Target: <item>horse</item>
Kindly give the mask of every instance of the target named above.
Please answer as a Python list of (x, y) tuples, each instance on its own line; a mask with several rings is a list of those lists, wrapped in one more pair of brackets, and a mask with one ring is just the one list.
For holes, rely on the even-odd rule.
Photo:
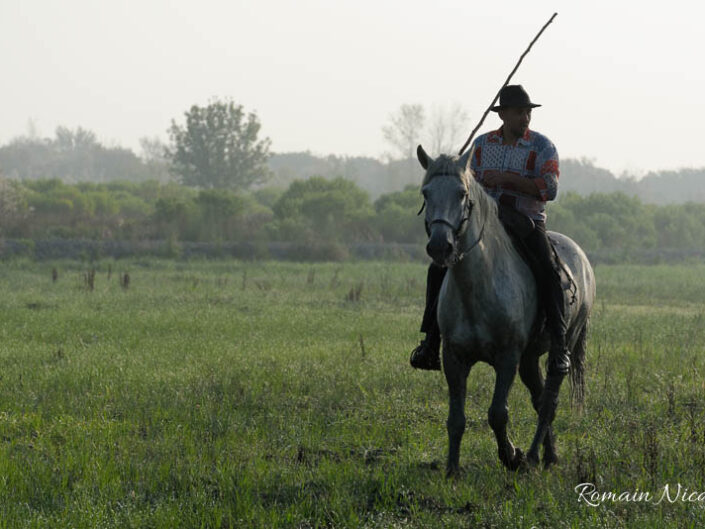
[[(488, 421), (496, 437), (499, 459), (508, 468), (514, 470), (529, 463), (534, 466), (539, 462), (539, 446), (544, 445), (543, 463), (546, 467), (558, 461), (551, 427), (557, 403), (557, 394), (551, 414), (542, 413), (542, 394), (545, 383), (538, 360), (550, 347), (549, 333), (541, 325), (543, 313), (534, 276), (498, 217), (498, 205), (474, 178), (469, 167), (472, 150), (461, 156), (441, 155), (433, 160), (419, 144), (417, 151), (419, 162), (426, 171), (422, 186), (425, 208), (425, 219), (429, 240), (426, 251), (436, 264), (447, 268), (438, 299), (437, 316), (442, 338), (442, 364), (449, 391), (447, 476), (458, 474), (460, 446), (466, 423), (464, 411), (468, 375), (473, 365), (479, 361), (491, 364), (496, 376), (493, 396), (488, 412)], [(575, 288), (571, 299), (566, 301), (565, 317), (567, 325), (566, 343), (571, 353), (570, 371), (573, 395), (581, 406), (583, 401), (587, 330), (595, 293), (594, 272), (584, 252), (572, 239), (559, 233), (547, 232), (565, 267), (570, 271)], [(518, 368), (521, 379), (530, 391), (533, 406), (539, 417), (533, 441), (526, 456), (512, 444), (507, 434), (508, 410), (507, 399)]]

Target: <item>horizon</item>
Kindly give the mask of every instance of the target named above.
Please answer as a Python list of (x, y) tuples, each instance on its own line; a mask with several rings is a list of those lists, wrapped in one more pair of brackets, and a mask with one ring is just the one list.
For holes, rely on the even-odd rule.
[[(659, 175), (660, 173), (690, 171), (688, 170), (698, 171), (705, 170), (705, 164), (701, 167), (685, 167), (669, 169), (645, 169), (638, 173), (624, 171), (617, 173), (606, 167), (599, 165), (596, 160), (583, 156), (578, 157), (562, 157), (561, 160), (588, 164), (597, 169), (606, 170), (616, 179), (631, 179), (638, 181), (652, 174)], [(341, 154), (317, 152), (306, 148), (302, 150), (278, 152), (271, 149), (268, 157), (304, 154), (323, 161), (332, 156), (341, 160), (362, 159), (375, 160), (381, 164), (402, 163), (408, 160), (403, 158), (390, 158), (388, 154), (383, 154), (376, 156), (361, 154)], [(109, 149), (125, 149), (144, 161), (146, 161), (141, 147), (135, 148), (129, 145), (124, 145), (114, 141), (106, 142), (96, 135), (96, 141), (101, 147)], [(0, 144), (0, 148), (13, 141), (20, 140), (30, 140), (51, 141), (55, 139), (53, 135), (41, 134), (34, 129), (23, 134), (19, 134)], [(93, 133), (96, 132), (83, 128), (87, 132)], [(28, 124), (28, 129), (32, 129), (32, 124)], [(476, 136), (482, 134), (482, 129)]]

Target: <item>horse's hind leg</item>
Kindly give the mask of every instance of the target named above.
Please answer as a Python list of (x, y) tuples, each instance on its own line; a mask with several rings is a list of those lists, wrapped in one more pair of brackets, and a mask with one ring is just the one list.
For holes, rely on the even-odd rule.
[[(527, 351), (522, 357), (519, 369), (520, 377), (531, 393), (532, 404), (537, 413), (539, 412), (540, 401), (543, 390), (544, 383), (539, 364), (539, 355)], [(543, 441), (544, 451), (543, 461), (545, 466), (549, 466), (557, 462), (557, 457), (554, 438), (550, 424)], [(538, 450), (530, 450), (527, 456), (528, 461), (533, 464), (538, 464)]]
[(575, 343), (572, 349), (570, 374), (571, 376), (571, 403), (575, 402), (580, 410), (584, 404), (585, 390), (585, 367), (588, 324), (587, 317), (585, 322), (581, 328)]
[(516, 470), (521, 465), (524, 460), (523, 454), (520, 449), (514, 447), (510, 441), (507, 434), (506, 427), (508, 420), (508, 409), (507, 402), (508, 394), (516, 374), (516, 363), (508, 363), (504, 365), (495, 366), (496, 378), (495, 387), (492, 402), (488, 412), (488, 421), (495, 434), (497, 441), (499, 458), (506, 467), (512, 470)]
[(549, 357), (549, 364), (543, 390), (539, 403), (537, 428), (529, 452), (529, 463), (538, 463), (538, 446), (543, 443), (551, 428), (551, 425), (554, 419), (558, 403), (560, 387), (563, 380), (567, 374), (556, 370), (552, 373), (552, 368)]
[(457, 474), (459, 470), (459, 454), (462, 437), (464, 433), (466, 420), (464, 410), (467, 385), (467, 379), (471, 365), (460, 362), (457, 356), (451, 350), (448, 345), (444, 344), (443, 349), (443, 369), (449, 389), (449, 411), (447, 421), (449, 444), (446, 474), (449, 477)]

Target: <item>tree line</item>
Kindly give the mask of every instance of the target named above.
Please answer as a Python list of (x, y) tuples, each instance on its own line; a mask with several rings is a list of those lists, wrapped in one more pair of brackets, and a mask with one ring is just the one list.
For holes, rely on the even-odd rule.
[[(165, 240), (203, 242), (240, 241), (290, 241), (305, 244), (327, 243), (342, 244), (366, 242), (423, 244), (425, 236), (421, 218), (415, 215), (421, 203), (418, 187), (422, 174), (418, 163), (409, 157), (425, 118), (422, 106), (404, 104), (383, 129), (384, 136), (399, 154), (384, 161), (361, 157), (320, 157), (307, 153), (271, 154), (269, 138), (261, 138), (258, 117), (230, 100), (213, 100), (203, 107), (191, 106), (181, 122), (173, 121), (169, 130), (169, 145), (148, 137), (141, 140), (141, 157), (127, 149), (103, 146), (89, 130), (58, 127), (54, 138), (20, 137), (0, 147), (0, 237), (22, 239)], [(642, 179), (619, 178), (585, 160), (563, 160), (560, 199), (549, 205), (549, 228), (568, 234), (587, 250), (670, 248), (705, 249), (705, 193), (700, 186), (705, 170), (685, 170), (649, 175)], [(437, 150), (446, 150), (462, 128), (457, 119), (465, 116), (459, 108), (431, 119), (431, 137)]]
[[(469, 125), (467, 113), (458, 105), (426, 111), (421, 105), (402, 105), (381, 129), (390, 150), (381, 159), (358, 156), (320, 156), (307, 152), (276, 153), (270, 151), (271, 141), (261, 137), (261, 125), (256, 115), (231, 101), (214, 99), (204, 106), (193, 105), (185, 112), (182, 120), (173, 120), (168, 130), (169, 142), (147, 137), (140, 139), (140, 154), (118, 146), (106, 146), (100, 143), (93, 132), (80, 128), (57, 127), (54, 138), (41, 138), (33, 130), (0, 146), (0, 176), (17, 180), (57, 179), (70, 183), (86, 182), (103, 183), (117, 181), (144, 182), (154, 180), (163, 183), (174, 182), (205, 189), (219, 188), (244, 191), (265, 185), (286, 189), (293, 181), (321, 175), (352, 180), (375, 200), (384, 194), (401, 190), (420, 181), (422, 172), (413, 154), (417, 143), (422, 142), (432, 154), (455, 151)], [(621, 192), (638, 197), (645, 203), (662, 204), (705, 201), (705, 168), (652, 172), (639, 179), (626, 174), (618, 177), (587, 159), (566, 159), (561, 161), (562, 176), (560, 185), (562, 193), (574, 191), (580, 194)]]
[[(288, 241), (305, 244), (396, 243), (425, 244), (423, 218), (416, 215), (422, 202), (418, 185), (384, 194), (373, 201), (368, 193), (348, 179), (316, 176), (305, 180), (296, 180), (285, 189), (264, 187), (246, 192), (229, 190), (197, 189), (173, 183), (143, 182), (78, 183), (68, 184), (56, 179), (23, 181), (0, 179), (0, 236), (9, 239), (29, 239), (160, 240), (205, 242), (243, 241), (257, 242)], [(650, 249), (663, 248), (705, 251), (705, 204), (692, 203), (665, 205), (644, 204), (639, 198), (620, 193), (595, 193), (585, 196), (569, 192), (548, 206), (548, 228), (568, 234), (588, 251)]]

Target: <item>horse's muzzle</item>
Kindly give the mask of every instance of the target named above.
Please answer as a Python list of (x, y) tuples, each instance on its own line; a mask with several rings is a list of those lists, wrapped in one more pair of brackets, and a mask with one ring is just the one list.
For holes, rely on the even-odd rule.
[(426, 247), (427, 254), (433, 259), (435, 263), (441, 266), (448, 266), (453, 264), (455, 253), (455, 243), (452, 231), (448, 226), (439, 223), (431, 225), (431, 231), (429, 241)]

